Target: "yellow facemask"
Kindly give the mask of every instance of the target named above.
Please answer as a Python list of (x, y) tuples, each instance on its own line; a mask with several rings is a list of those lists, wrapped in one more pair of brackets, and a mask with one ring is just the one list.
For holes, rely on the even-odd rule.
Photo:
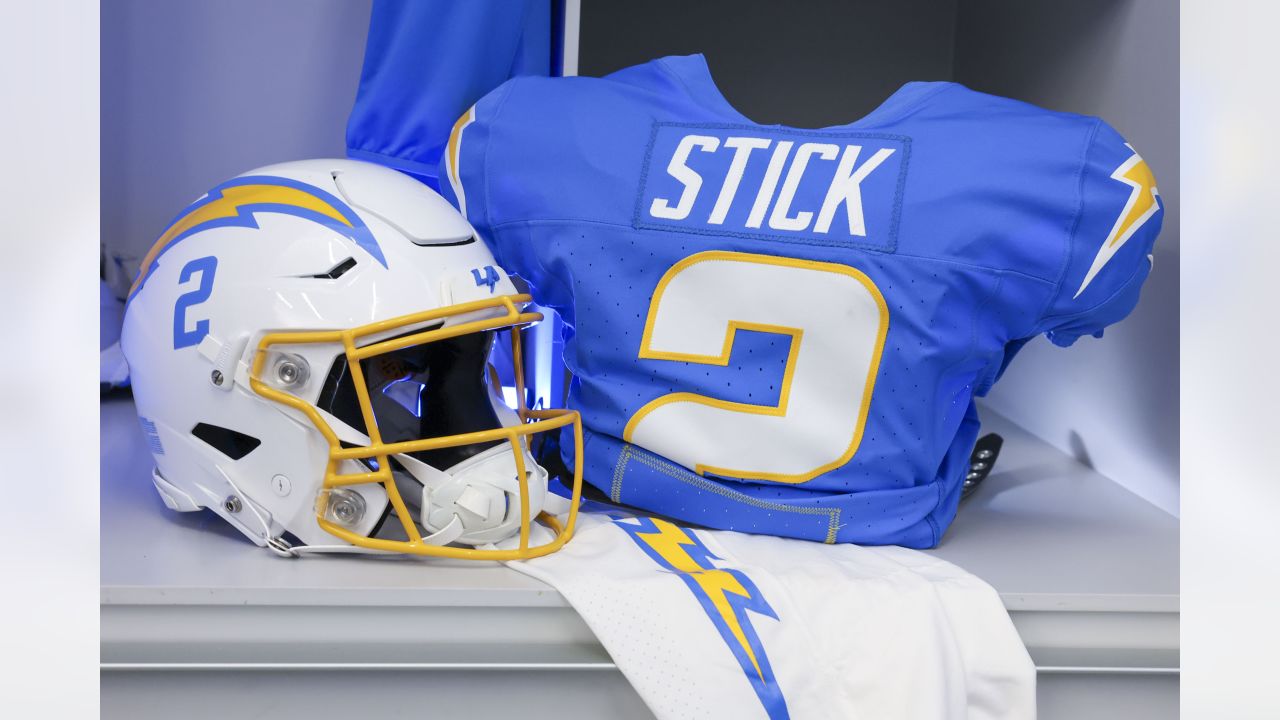
[[(531, 519), (525, 456), (531, 436), (573, 426), (575, 458), (582, 457), (583, 436), (579, 412), (566, 409), (526, 409), (519, 328), (542, 319), (542, 314), (521, 310), (532, 299), (527, 295), (505, 295), (402, 316), (344, 330), (275, 332), (264, 336), (259, 340), (249, 379), (254, 393), (302, 412), (323, 436), (329, 447), (323, 489), (317, 502), (317, 524), (329, 533), (357, 547), (407, 554), (483, 560), (518, 560), (542, 556), (561, 548), (572, 536), (582, 484), (580, 462), (573, 472), (570, 507), (565, 524), (545, 511)], [(411, 347), (476, 333), (510, 329), (520, 425), (388, 444), (382, 441), (360, 361)], [(389, 455), (503, 441), (510, 443), (514, 455), (522, 510), (517, 549), (487, 549), (444, 546), (426, 543), (393, 478)], [(261, 377), (268, 357), (276, 346), (339, 342), (344, 350), (370, 443), (363, 447), (344, 447), (331, 426), (314, 404), (268, 384)], [(363, 536), (329, 520), (324, 514), (329, 495), (334, 489), (369, 483), (381, 483), (408, 540), (393, 540)], [(423, 324), (494, 309), (504, 311), (502, 315), (413, 333), (360, 345), (360, 340)], [(368, 472), (339, 474), (342, 461), (376, 459), (376, 468)], [(546, 543), (530, 547), (530, 530), (535, 519), (552, 531), (554, 537)]]

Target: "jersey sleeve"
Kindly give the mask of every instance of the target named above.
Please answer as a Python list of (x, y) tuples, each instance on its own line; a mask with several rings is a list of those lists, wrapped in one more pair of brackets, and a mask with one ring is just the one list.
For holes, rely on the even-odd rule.
[(494, 146), (521, 142), (511, 136), (520, 132), (520, 124), (507, 124), (502, 119), (506, 115), (504, 108), (518, 79), (512, 79), (500, 85), (462, 113), (456, 120), (445, 144), (438, 165), (441, 194), (463, 214), (493, 251), (497, 254), (494, 221), (490, 204), (491, 166)]
[[(496, 103), (490, 102), (492, 96), (488, 96), (465, 110), (455, 121), (440, 158), (438, 170), (441, 195), (454, 205), (486, 241), (492, 231), (484, 201), (484, 170)], [(501, 86), (498, 92), (502, 92), (506, 86)]]
[(348, 156), (397, 168), (438, 189), (437, 169), (450, 127), (459, 112), (512, 76), (550, 74), (554, 69), (552, 62), (552, 12), (549, 0), (475, 0), (467, 3), (450, 0), (375, 0), (372, 9), (363, 67), (356, 99), (346, 126)]
[[(539, 302), (555, 306), (563, 313), (571, 308), (561, 309), (556, 301), (560, 299), (556, 279), (547, 276), (528, 236), (526, 224), (502, 222), (510, 212), (509, 203), (503, 203), (503, 186), (510, 192), (529, 179), (524, 175), (516, 176), (520, 166), (509, 167), (503, 183), (496, 182), (494, 173), (502, 173), (494, 157), (503, 156), (501, 147), (509, 148), (526, 142), (520, 122), (504, 120), (512, 112), (505, 107), (520, 79), (512, 79), (483, 98), (458, 118), (446, 144), (439, 167), (441, 194), (464, 215), (493, 253), (500, 266), (509, 273), (519, 276), (539, 292)], [(495, 145), (500, 147), (497, 153), (490, 153)]]
[(1154, 176), (1146, 161), (1115, 130), (1101, 120), (1096, 123), (1079, 178), (1080, 203), (1069, 239), (1065, 271), (1040, 327), (1054, 344), (1066, 347), (1084, 335), (1101, 336), (1104, 328), (1125, 318), (1137, 304), (1141, 286), (1153, 268), (1152, 248), (1163, 221), (1163, 208)]

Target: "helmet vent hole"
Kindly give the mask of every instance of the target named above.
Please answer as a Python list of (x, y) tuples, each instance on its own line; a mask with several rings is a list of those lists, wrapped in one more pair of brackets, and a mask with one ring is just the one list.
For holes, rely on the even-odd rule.
[(326, 272), (313, 275), (302, 276), (315, 279), (325, 279), (332, 280), (337, 279), (357, 265), (355, 258), (349, 257), (338, 263)]
[(238, 460), (246, 456), (260, 445), (261, 441), (254, 437), (226, 428), (206, 423), (199, 423), (192, 429), (191, 434), (233, 460)]

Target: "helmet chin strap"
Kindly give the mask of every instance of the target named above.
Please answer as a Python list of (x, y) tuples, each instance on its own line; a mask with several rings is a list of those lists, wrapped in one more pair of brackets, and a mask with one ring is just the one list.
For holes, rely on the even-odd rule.
[[(422, 484), (421, 523), (428, 533), (423, 539), (426, 543), (442, 545), (456, 542), (475, 546), (496, 542), (520, 532), (520, 491), (514, 452), (509, 444), (502, 443), (443, 471), (404, 454), (394, 456), (408, 473)], [(543, 511), (547, 495), (547, 471), (536, 463), (529, 452), (522, 451), (527, 480), (530, 523)]]

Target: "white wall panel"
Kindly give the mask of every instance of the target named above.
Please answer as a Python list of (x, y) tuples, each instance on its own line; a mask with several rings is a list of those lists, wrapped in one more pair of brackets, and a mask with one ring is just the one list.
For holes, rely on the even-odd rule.
[(993, 391), (987, 404), (1027, 429), (1176, 516), (1179, 502), (1179, 168), (1178, 5), (1167, 0), (1084, 0), (1069, 3), (1047, 2), (1012, 3), (999, 0), (966, 0), (960, 3), (954, 79), (978, 90), (1010, 96), (1050, 108), (1102, 116), (1130, 141), (1154, 170), (1165, 209), (1164, 228), (1155, 248), (1154, 267), (1135, 312), (1099, 339), (1085, 338), (1068, 350), (1057, 349), (1042, 338), (1028, 344)]
[(115, 0), (103, 4), (101, 15), (101, 168), (102, 190), (101, 221), (103, 244), (111, 251), (139, 258), (179, 210), (218, 182), (261, 165), (311, 157), (345, 155), (345, 127), (359, 79), (370, 10), (370, 0), (183, 0)]

